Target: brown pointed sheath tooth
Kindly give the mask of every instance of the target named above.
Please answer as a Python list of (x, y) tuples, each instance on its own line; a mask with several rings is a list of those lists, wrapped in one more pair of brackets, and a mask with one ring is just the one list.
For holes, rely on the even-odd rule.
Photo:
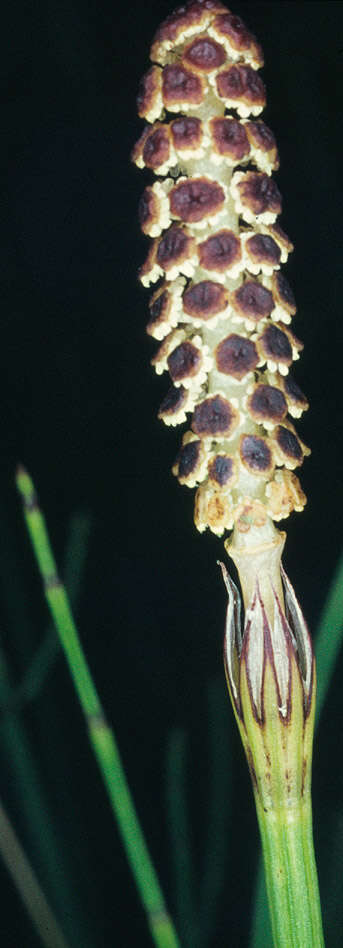
[(296, 640), (300, 666), (304, 683), (305, 699), (305, 712), (307, 717), (310, 711), (313, 689), (314, 668), (313, 653), (311, 638), (298, 601), (293, 588), (285, 571), (281, 563), (281, 573), (283, 584), (285, 603), (287, 621), (294, 631), (295, 640)]
[(237, 674), (242, 645), (241, 608), (241, 600), (239, 592), (223, 563), (219, 562), (223, 577), (228, 593), (228, 601), (226, 621), (226, 628), (224, 642), (224, 664), (228, 686), (230, 691), (237, 714), (241, 719), (242, 712), (239, 695)]
[[(246, 667), (248, 681), (252, 706), (257, 722), (266, 726), (266, 710), (264, 700), (264, 686), (265, 668), (266, 662), (270, 665), (274, 678), (279, 714), (286, 723), (289, 719), (291, 711), (291, 685), (292, 681), (291, 666), (291, 634), (285, 617), (280, 608), (279, 602), (274, 592), (277, 609), (274, 613), (275, 625), (270, 626), (257, 580), (256, 587), (256, 594), (249, 617), (247, 620), (243, 642), (241, 660)], [(264, 655), (264, 662), (256, 663), (256, 649), (251, 640), (256, 633), (257, 623), (261, 626), (261, 645)]]
[(308, 408), (307, 399), (289, 372), (303, 347), (289, 326), (296, 311), (295, 298), (283, 267), (294, 246), (278, 221), (283, 204), (273, 173), (280, 165), (275, 135), (260, 115), (267, 98), (261, 71), (264, 56), (257, 40), (241, 20), (218, 0), (190, 0), (170, 14), (156, 32), (150, 52), (152, 64), (141, 81), (137, 100), (139, 113), (147, 124), (132, 151), (133, 162), (158, 176), (145, 184), (139, 207), (140, 226), (151, 242), (139, 274), (143, 285), (156, 285), (150, 299), (147, 332), (159, 345), (151, 360), (158, 375), (168, 371), (172, 384), (162, 398), (158, 415), (167, 425), (189, 424), (172, 471), (181, 483), (196, 488), (195, 523), (200, 532), (208, 528), (218, 535), (233, 529), (233, 536), (247, 537), (274, 530), (274, 523), (303, 508), (307, 500), (293, 471), (301, 466), (308, 451), (290, 422)]

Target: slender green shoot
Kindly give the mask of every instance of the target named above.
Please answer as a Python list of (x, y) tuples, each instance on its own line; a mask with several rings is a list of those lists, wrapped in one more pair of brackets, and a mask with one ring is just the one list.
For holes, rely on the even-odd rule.
[[(54, 624), (50, 622), (44, 635), (18, 687), (12, 690), (11, 695), (7, 697), (6, 708), (13, 710), (18, 708), (22, 709), (24, 705), (36, 699), (39, 695), (60, 651), (60, 642)], [(63, 570), (64, 581), (72, 607), (75, 608), (78, 603), (83, 576), (90, 529), (90, 519), (88, 515), (81, 512), (75, 514), (71, 519), (68, 533)]]
[[(70, 870), (68, 853), (58, 843), (48, 801), (21, 713), (24, 704), (35, 697), (40, 692), (56, 654), (60, 647), (53, 623), (47, 632), (18, 688), (13, 685), (11, 670), (4, 650), (0, 645), (0, 752), (6, 762), (7, 772), (15, 793), (15, 800), (26, 827), (27, 845), (31, 860), (39, 879), (44, 879), (44, 886), (48, 897), (53, 903), (66, 935), (73, 943), (82, 944), (83, 948), (90, 948), (90, 932), (81, 904), (77, 887), (68, 883)], [(8, 605), (9, 633), (11, 640), (15, 641), (15, 622), (21, 621), (29, 641), (31, 632), (27, 608), (27, 598), (20, 595), (20, 573), (14, 552), (11, 548), (10, 561), (2, 560), (3, 582), (3, 596)], [(88, 526), (85, 530), (85, 517), (75, 516), (69, 526), (63, 569), (75, 599), (78, 595), (84, 563)], [(20, 610), (13, 609), (13, 603), (22, 599)], [(10, 567), (11, 581), (6, 573)]]
[(23, 502), (25, 519), (44, 586), (45, 595), (56, 627), (88, 728), (90, 739), (122, 838), (126, 852), (147, 917), (153, 939), (157, 948), (179, 948), (179, 942), (171, 919), (167, 911), (160, 885), (145, 842), (125, 775), (114, 734), (107, 722), (84, 655), (65, 589), (59, 578), (44, 519), (39, 508), (32, 481), (25, 469), (20, 467), (17, 472), (16, 482)]
[(44, 948), (68, 948), (67, 943), (30, 864), (8, 817), (1, 801), (0, 802), (0, 853), (8, 871), (11, 875)]

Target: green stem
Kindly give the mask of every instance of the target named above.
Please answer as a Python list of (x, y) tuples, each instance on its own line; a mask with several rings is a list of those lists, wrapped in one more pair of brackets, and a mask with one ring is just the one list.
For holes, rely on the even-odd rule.
[(75, 687), (88, 727), (90, 739), (122, 838), (123, 843), (147, 917), (153, 939), (157, 948), (179, 948), (179, 942), (171, 919), (167, 911), (157, 876), (149, 854), (126, 779), (113, 731), (106, 721), (104, 713), (84, 655), (65, 589), (59, 578), (44, 519), (38, 505), (32, 481), (24, 469), (20, 468), (17, 473), (16, 482), (24, 504), (24, 514), (39, 569), (43, 580), (45, 593), (60, 639)]
[[(54, 623), (50, 622), (45, 634), (34, 655), (31, 663), (25, 672), (22, 680), (17, 688), (13, 690), (7, 701), (7, 706), (12, 710), (34, 700), (39, 695), (60, 650), (60, 644)], [(77, 608), (84, 571), (90, 526), (90, 516), (81, 512), (73, 515), (70, 522), (65, 553), (65, 558), (62, 570), (65, 584), (73, 610)]]
[(268, 897), (275, 948), (323, 948), (324, 944), (318, 884), (313, 844), (311, 803), (309, 796), (307, 802), (298, 807), (265, 812), (258, 801), (256, 803), (257, 813), (261, 836)]

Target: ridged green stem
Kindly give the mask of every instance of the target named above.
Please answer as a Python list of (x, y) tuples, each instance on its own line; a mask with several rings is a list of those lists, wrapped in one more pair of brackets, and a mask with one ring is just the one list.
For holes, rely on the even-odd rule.
[(107, 723), (81, 644), (71, 611), (66, 591), (59, 578), (44, 519), (38, 505), (32, 481), (24, 468), (19, 468), (17, 475), (17, 486), (24, 504), (24, 513), (32, 544), (44, 585), (45, 594), (55, 623), (79, 700), (87, 722), (90, 739), (121, 835), (126, 852), (147, 917), (152, 936), (157, 948), (179, 948), (179, 942), (171, 919), (167, 911), (157, 876), (149, 854), (126, 779), (113, 731)]
[(261, 836), (266, 882), (275, 948), (323, 948), (324, 944), (318, 884), (313, 843), (311, 802), (309, 796), (304, 804), (289, 809), (271, 810), (266, 813), (260, 803), (256, 800), (256, 807)]

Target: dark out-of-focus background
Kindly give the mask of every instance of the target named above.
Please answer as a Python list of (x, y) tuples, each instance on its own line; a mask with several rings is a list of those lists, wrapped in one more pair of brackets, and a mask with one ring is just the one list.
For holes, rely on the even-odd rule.
[[(144, 330), (148, 295), (137, 283), (136, 272), (147, 251), (136, 220), (136, 207), (147, 178), (129, 163), (129, 152), (142, 127), (136, 117), (135, 96), (140, 75), (148, 68), (148, 48), (155, 29), (172, 8), (168, 1), (114, 5), (107, 0), (30, 0), (26, 3), (13, 1), (5, 16), (7, 46), (2, 57), (2, 153), (6, 160), (1, 222), (0, 516), (1, 647), (14, 685), (18, 685), (43, 637), (47, 618), (13, 486), (15, 465), (21, 460), (33, 475), (47, 518), (58, 561), (62, 565), (70, 518), (77, 511), (89, 513), (91, 525), (89, 552), (77, 613), (82, 640), (110, 721), (114, 726), (136, 803), (169, 904), (173, 907), (173, 885), (166, 808), (166, 749), (175, 728), (187, 731), (188, 792), (197, 894), (201, 892), (211, 780), (208, 695), (224, 692), (221, 652), (226, 598), (215, 560), (223, 555), (221, 540), (196, 533), (192, 520), (193, 492), (179, 486), (170, 473), (181, 432), (165, 428), (155, 417), (167, 383), (155, 377), (148, 363), (154, 349)], [(257, 35), (265, 50), (268, 108), (264, 117), (276, 134), (281, 155), (278, 183), (285, 199), (282, 224), (296, 245), (286, 272), (299, 302), (293, 329), (306, 342), (295, 376), (312, 403), (298, 429), (313, 451), (300, 476), (309, 501), (305, 512), (287, 521), (286, 566), (314, 630), (342, 544), (342, 410), (343, 344), (341, 310), (343, 4), (308, 2), (237, 2), (234, 9)], [(35, 699), (19, 707), (54, 827), (56, 851), (62, 859), (61, 887), (67, 882), (84, 922), (79, 948), (150, 948), (150, 937), (91, 752), (64, 660), (59, 654)], [(221, 766), (229, 764), (231, 817), (223, 826), (228, 837), (223, 883), (209, 948), (247, 947), (258, 841), (248, 775), (229, 705), (219, 701), (225, 721)], [(314, 760), (314, 804), (320, 875), (326, 893), (331, 945), (337, 944), (330, 900), (331, 842), (343, 818), (342, 708), (341, 659), (319, 731)], [(39, 942), (4, 868), (0, 863), (0, 929), (3, 948), (38, 948)], [(35, 858), (17, 790), (17, 778), (1, 736), (5, 707), (0, 718), (0, 795), (29, 853)], [(64, 925), (72, 948), (77, 948), (66, 901)]]

